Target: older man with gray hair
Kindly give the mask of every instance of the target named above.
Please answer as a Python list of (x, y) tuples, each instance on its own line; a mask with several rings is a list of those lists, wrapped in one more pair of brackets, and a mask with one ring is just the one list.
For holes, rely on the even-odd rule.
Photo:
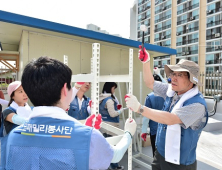
[(171, 84), (154, 81), (150, 67), (150, 54), (144, 49), (140, 50), (139, 57), (143, 64), (143, 73), (146, 86), (151, 89), (165, 100), (163, 110), (161, 111), (146, 107), (140, 104), (135, 96), (131, 95), (126, 95), (125, 100), (128, 107), (146, 117), (159, 123), (156, 140), (156, 150), (153, 162), (152, 163), (152, 170), (197, 170), (196, 155), (196, 149), (200, 134), (207, 123), (208, 115), (206, 103), (202, 95), (198, 90), (198, 85), (202, 85), (201, 84), (198, 78), (199, 74), (199, 66), (192, 61), (182, 59), (175, 65), (165, 65), (165, 72), (167, 76), (171, 78)]

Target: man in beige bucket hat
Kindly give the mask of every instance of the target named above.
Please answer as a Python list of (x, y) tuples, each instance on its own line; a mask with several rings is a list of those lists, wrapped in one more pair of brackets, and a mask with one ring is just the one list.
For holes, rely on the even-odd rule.
[(168, 78), (170, 75), (170, 73), (175, 72), (188, 72), (189, 74), (189, 78), (191, 83), (196, 84), (200, 86), (202, 85), (200, 81), (198, 80), (199, 74), (199, 68), (198, 64), (195, 63), (195, 62), (183, 59), (182, 59), (175, 65), (165, 65), (164, 68), (165, 72)]
[(139, 51), (139, 58), (143, 64), (143, 76), (146, 86), (152, 90), (156, 94), (163, 98), (165, 100), (163, 109), (161, 111), (149, 108), (140, 104), (134, 95), (126, 95), (125, 97), (126, 105), (132, 110), (154, 121), (159, 123), (156, 138), (156, 150), (152, 164), (152, 170), (197, 170), (196, 155), (196, 148), (200, 134), (207, 122), (208, 118), (206, 103), (202, 95), (198, 90), (198, 85), (201, 85), (198, 75), (199, 75), (199, 66), (192, 61), (182, 59), (175, 65), (165, 65), (165, 70), (167, 77), (171, 79), (171, 84), (154, 81), (150, 67), (150, 55), (145, 49)]

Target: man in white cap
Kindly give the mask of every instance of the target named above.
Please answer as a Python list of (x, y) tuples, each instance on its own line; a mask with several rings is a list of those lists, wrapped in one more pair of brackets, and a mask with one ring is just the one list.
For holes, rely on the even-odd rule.
[(143, 64), (143, 73), (146, 86), (151, 89), (157, 94), (165, 99), (164, 106), (162, 111), (151, 109), (140, 104), (135, 96), (131, 95), (127, 95), (125, 99), (126, 101), (127, 107), (140, 114), (159, 123), (156, 140), (156, 150), (152, 166), (152, 170), (188, 170), (197, 170), (196, 155), (196, 149), (199, 136), (207, 122), (208, 118), (206, 103), (202, 95), (198, 90), (198, 85), (201, 85), (198, 78), (199, 72), (199, 66), (192, 61), (182, 59), (175, 65), (165, 65), (165, 72), (167, 76), (171, 78), (171, 84), (167, 84), (160, 82), (154, 81), (150, 67), (150, 55), (144, 48), (144, 52), (140, 49), (139, 58)]

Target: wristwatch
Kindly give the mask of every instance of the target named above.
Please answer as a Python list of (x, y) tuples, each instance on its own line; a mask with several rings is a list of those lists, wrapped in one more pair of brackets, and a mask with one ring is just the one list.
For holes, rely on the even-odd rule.
[(139, 112), (141, 115), (144, 111), (144, 107), (145, 106), (141, 105), (139, 111)]

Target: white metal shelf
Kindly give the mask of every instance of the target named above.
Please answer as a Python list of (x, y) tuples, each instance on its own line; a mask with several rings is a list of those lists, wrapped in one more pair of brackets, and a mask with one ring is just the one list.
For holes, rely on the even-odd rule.
[[(130, 80), (129, 75), (100, 75), (99, 78), (99, 82), (129, 82)], [(90, 74), (84, 74), (72, 75), (72, 82), (93, 82), (94, 76), (92, 73)]]
[[(129, 74), (127, 75), (100, 75), (100, 44), (98, 43), (93, 43), (92, 46), (91, 70), (91, 74), (84, 74), (72, 75), (72, 82), (91, 82), (91, 97), (92, 101), (91, 114), (99, 114), (99, 82), (128, 82), (129, 86), (128, 87), (128, 93), (132, 95), (133, 87), (133, 49), (129, 49)], [(121, 139), (124, 133), (125, 132), (121, 129), (115, 127), (103, 122), (101, 125), (101, 127), (114, 133), (118, 135), (116, 136), (107, 138), (107, 141), (112, 145), (116, 145)], [(132, 144), (131, 144), (128, 149), (128, 170), (132, 170)], [(129, 110), (129, 118), (132, 118), (132, 112), (133, 111)], [(80, 121), (81, 123), (86, 122), (84, 121)]]

